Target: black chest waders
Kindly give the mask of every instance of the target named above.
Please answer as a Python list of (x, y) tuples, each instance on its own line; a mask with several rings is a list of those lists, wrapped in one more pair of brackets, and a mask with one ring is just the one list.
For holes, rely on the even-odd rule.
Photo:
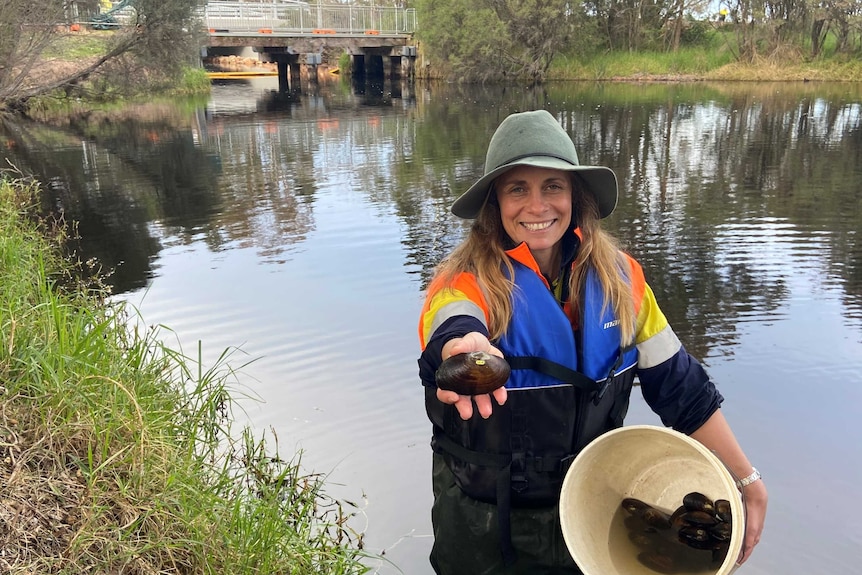
[[(526, 414), (498, 408), (507, 413), (508, 418), (504, 425), (508, 430), (510, 451), (506, 453), (473, 450), (463, 446), (444, 433), (435, 433), (432, 439), (432, 447), (435, 452), (453, 457), (463, 462), (497, 471), (494, 493), (475, 498), (496, 504), (500, 537), (501, 554), (505, 563), (510, 566), (518, 560), (511, 538), (511, 513), (514, 492), (517, 506), (525, 507), (556, 504), (560, 492), (546, 493), (542, 498), (527, 504), (522, 503), (531, 488), (528, 479), (531, 475), (555, 473), (562, 478), (576, 455), (573, 450), (582, 448), (581, 437), (584, 432), (585, 413), (591, 405), (598, 405), (617, 376), (617, 370), (622, 364), (627, 348), (621, 350), (606, 379), (600, 383), (579, 372), (547, 359), (528, 356), (506, 358), (512, 369), (529, 369), (551, 376), (562, 383), (572, 385), (577, 391), (575, 404), (578, 415), (574, 432), (567, 453), (563, 455), (537, 456), (526, 456), (528, 442), (523, 440), (526, 427)], [(621, 419), (620, 414), (611, 413), (612, 420)], [(472, 497), (476, 496), (463, 486), (462, 490)], [(628, 407), (625, 401), (622, 408)]]

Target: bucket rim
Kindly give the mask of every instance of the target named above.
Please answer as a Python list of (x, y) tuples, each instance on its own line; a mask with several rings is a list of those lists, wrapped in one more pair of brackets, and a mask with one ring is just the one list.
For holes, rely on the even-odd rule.
[(728, 575), (734, 572), (738, 566), (736, 562), (741, 549), (745, 531), (745, 517), (744, 500), (736, 485), (736, 479), (718, 455), (696, 440), (673, 429), (647, 424), (623, 426), (607, 432), (596, 438), (580, 451), (572, 463), (563, 480), (559, 508), (560, 520), (565, 542), (571, 556), (578, 562), (582, 551), (573, 546), (566, 526), (568, 514), (567, 493), (572, 489), (571, 484), (577, 474), (579, 460), (583, 462), (591, 459), (592, 452), (600, 450), (608, 443), (619, 439), (618, 435), (638, 432), (642, 434), (660, 434), (669, 440), (682, 442), (697, 453), (716, 473), (723, 491), (730, 502), (733, 519), (734, 518), (729, 550), (723, 562), (709, 575)]

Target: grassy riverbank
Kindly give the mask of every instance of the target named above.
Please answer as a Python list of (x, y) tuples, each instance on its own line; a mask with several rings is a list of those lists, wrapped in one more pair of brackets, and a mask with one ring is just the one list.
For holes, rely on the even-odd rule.
[(737, 50), (726, 35), (711, 34), (703, 45), (682, 47), (675, 51), (648, 52), (607, 51), (590, 54), (560, 54), (554, 59), (548, 74), (548, 80), (639, 81), (738, 81), (742, 82), (815, 81), (862, 82), (862, 60), (845, 55), (822, 56), (816, 59), (806, 58), (802, 50), (789, 47), (766, 56), (757, 56), (749, 62), (739, 61), (736, 55)]
[(298, 575), (364, 573), (358, 536), (345, 525), (350, 512), (324, 494), (323, 478), (303, 473), (298, 454), (281, 459), (274, 439), (257, 438), (247, 427), (237, 434), (231, 428), (233, 367), (226, 352), (220, 365), (209, 368), (162, 345), (153, 330), (129, 330), (128, 309), (105, 301), (107, 294), (97, 282), (82, 283), (69, 260), (60, 256), (66, 226), (33, 219), (39, 186), (33, 183), (0, 178), (0, 496), (0, 571), (13, 574), (152, 573), (215, 574), (289, 573)]
[[(819, 81), (852, 82), (862, 81), (862, 60), (846, 54), (837, 53), (831, 45), (825, 46), (822, 54), (816, 58), (805, 57), (810, 48), (790, 46), (766, 52), (747, 61), (739, 60), (736, 33), (730, 28), (706, 31), (699, 44), (682, 46), (675, 51), (579, 50), (557, 53), (547, 74), (547, 80), (604, 81), (725, 81), (730, 82)], [(58, 94), (54, 97), (42, 97), (33, 102), (29, 113), (36, 119), (81, 115), (93, 109), (115, 109), (140, 100), (151, 101), (154, 91), (167, 97), (208, 95), (211, 81), (202, 68), (187, 67), (180, 78), (174, 78), (170, 84), (149, 86), (140, 97), (125, 95), (109, 87), (100, 89), (98, 98), (85, 86), (71, 98)], [(56, 76), (98, 56), (104, 49), (113, 31), (89, 31), (60, 37), (34, 69), (36, 75)], [(418, 76), (435, 75), (433, 67), (417, 69)], [(346, 69), (345, 62), (329, 62), (331, 66)]]

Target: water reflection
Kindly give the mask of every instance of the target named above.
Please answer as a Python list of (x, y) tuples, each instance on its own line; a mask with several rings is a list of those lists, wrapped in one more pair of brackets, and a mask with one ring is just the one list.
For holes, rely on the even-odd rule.
[[(304, 93), (282, 92), (272, 78), (217, 84), (206, 107), (142, 109), (135, 120), (110, 118), (61, 129), (7, 122), (0, 133), (2, 156), (47, 184), (46, 208), (80, 222), (80, 254), (115, 269), (114, 291), (136, 298), (146, 289), (154, 318), (215, 346), (246, 343), (267, 359), (255, 364), (255, 390), (272, 403), (257, 418), (303, 438), (317, 466), (338, 465), (349, 448), (363, 455), (347, 466), (345, 483), (370, 494), (368, 545), (386, 548), (408, 574), (427, 572), (427, 433), (416, 381), (414, 332), (421, 292), (435, 265), (462, 238), (467, 225), (449, 214), (450, 202), (482, 173), (486, 144), (497, 124), (511, 112), (541, 107), (553, 112), (573, 134), (582, 162), (613, 166), (621, 181), (620, 205), (607, 224), (641, 262), (665, 313), (690, 351), (706, 361), (738, 419), (734, 427), (769, 473), (776, 519), (765, 536), (797, 547), (814, 541), (816, 550), (791, 565), (777, 546), (757, 552), (749, 573), (809, 571), (828, 557), (831, 573), (850, 573), (862, 523), (840, 504), (829, 520), (787, 503), (805, 500), (811, 482), (831, 476), (828, 498), (848, 501), (862, 477), (845, 430), (857, 427), (852, 409), (862, 398), (854, 383), (862, 366), (862, 126), (862, 88), (856, 85), (552, 84), (540, 89), (422, 85), (403, 87), (328, 82)], [(812, 391), (826, 378), (832, 400), (812, 407)], [(648, 416), (634, 401), (630, 420), (639, 422)], [(424, 537), (412, 546), (402, 540), (406, 532)]]
[[(6, 125), (7, 154), (15, 165), (49, 183), (51, 207), (80, 222), (81, 252), (116, 270), (115, 287), (118, 293), (143, 287), (152, 275), (150, 264), (160, 249), (161, 235), (175, 235), (182, 242), (204, 241), (214, 252), (232, 246), (254, 246), (265, 261), (283, 262), (315, 227), (314, 200), (320, 186), (344, 185), (395, 211), (405, 223), (404, 242), (408, 261), (426, 282), (434, 265), (462, 235), (465, 226), (448, 215), (448, 203), (481, 172), (485, 143), (498, 122), (512, 111), (545, 106), (570, 130), (584, 161), (614, 167), (623, 185), (619, 208), (608, 222), (644, 265), (651, 282), (664, 296), (666, 313), (697, 356), (732, 353), (735, 327), (753, 313), (765, 317), (780, 313), (789, 275), (798, 271), (783, 265), (788, 237), (792, 253), (811, 252), (823, 285), (837, 284), (843, 291), (849, 321), (862, 318), (862, 249), (859, 244), (862, 149), (858, 87), (759, 85), (754, 89), (700, 83), (672, 87), (652, 85), (558, 85), (532, 90), (487, 87), (425, 86), (419, 96), (403, 99), (390, 83), (326, 84), (309, 94), (279, 91), (270, 79), (218, 83), (206, 110), (164, 113), (141, 119), (106, 119), (58, 131), (35, 126)], [(773, 263), (763, 262), (775, 250)]]

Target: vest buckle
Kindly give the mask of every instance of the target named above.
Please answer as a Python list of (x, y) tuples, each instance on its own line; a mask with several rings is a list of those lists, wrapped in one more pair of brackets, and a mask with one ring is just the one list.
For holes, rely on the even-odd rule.
[(596, 407), (600, 403), (603, 397), (611, 383), (612, 383), (615, 376), (615, 371), (611, 370), (607, 377), (601, 385), (599, 389), (594, 392), (593, 403)]

